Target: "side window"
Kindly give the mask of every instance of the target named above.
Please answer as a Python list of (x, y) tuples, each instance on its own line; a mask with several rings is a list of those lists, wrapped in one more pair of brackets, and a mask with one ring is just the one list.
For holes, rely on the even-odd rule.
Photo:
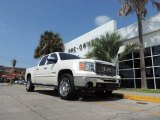
[(48, 57), (49, 56), (44, 56), (40, 62), (39, 65), (40, 66), (44, 65)]
[(55, 54), (51, 54), (50, 57), (54, 57), (55, 59), (55, 61), (47, 61), (47, 66), (49, 64), (53, 64), (57, 62), (57, 55)]

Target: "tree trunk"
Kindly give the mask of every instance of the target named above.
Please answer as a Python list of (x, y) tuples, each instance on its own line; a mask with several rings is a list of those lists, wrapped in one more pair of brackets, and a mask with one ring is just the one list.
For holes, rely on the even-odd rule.
[(144, 53), (145, 47), (144, 49), (143, 36), (142, 22), (141, 15), (139, 14), (137, 14), (138, 24), (138, 30), (139, 38), (140, 52), (140, 62), (141, 76), (141, 88), (147, 88), (146, 77), (145, 66)]

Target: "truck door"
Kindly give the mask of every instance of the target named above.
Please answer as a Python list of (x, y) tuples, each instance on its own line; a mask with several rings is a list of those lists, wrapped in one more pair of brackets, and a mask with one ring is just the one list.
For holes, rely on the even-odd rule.
[(46, 56), (44, 56), (39, 63), (35, 71), (35, 80), (37, 84), (45, 84), (45, 78), (46, 80), (45, 73), (46, 72), (44, 72), (46, 68), (45, 67), (46, 62), (48, 57), (48, 55)]
[(45, 80), (45, 84), (50, 85), (57, 85), (56, 72), (58, 68), (58, 63), (57, 65), (58, 60), (57, 56), (54, 52), (53, 54), (50, 54), (47, 60), (45, 67), (44, 74), (45, 74), (47, 79)]

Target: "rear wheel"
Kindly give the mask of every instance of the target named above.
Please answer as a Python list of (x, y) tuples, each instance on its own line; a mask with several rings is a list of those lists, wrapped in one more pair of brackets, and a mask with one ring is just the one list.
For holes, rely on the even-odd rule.
[(35, 87), (32, 83), (31, 81), (31, 77), (28, 77), (27, 80), (26, 87), (26, 91), (29, 92), (33, 92)]
[(61, 98), (64, 99), (73, 99), (75, 96), (75, 91), (74, 87), (73, 76), (71, 74), (65, 73), (67, 74), (63, 74), (60, 79), (58, 87), (58, 91)]

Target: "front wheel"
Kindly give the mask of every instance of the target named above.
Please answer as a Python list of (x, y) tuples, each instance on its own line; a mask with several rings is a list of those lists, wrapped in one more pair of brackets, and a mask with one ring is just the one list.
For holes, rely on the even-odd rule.
[(58, 90), (59, 94), (62, 99), (73, 99), (75, 96), (75, 92), (74, 85), (73, 76), (71, 74), (65, 73), (67, 74), (63, 74), (60, 79), (58, 87)]
[(33, 92), (35, 87), (32, 83), (31, 81), (31, 77), (28, 77), (27, 80), (26, 87), (26, 91), (29, 92)]

